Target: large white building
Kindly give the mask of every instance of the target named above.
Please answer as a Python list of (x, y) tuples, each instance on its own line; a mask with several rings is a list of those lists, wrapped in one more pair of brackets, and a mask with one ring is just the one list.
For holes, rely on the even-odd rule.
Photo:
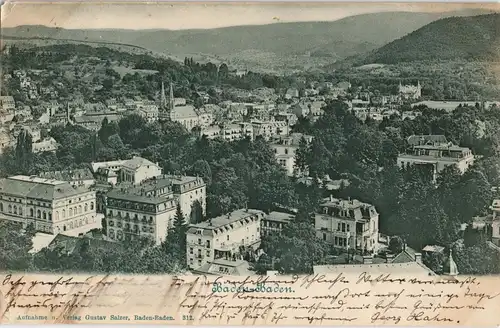
[(280, 137), (273, 141), (270, 146), (274, 150), (275, 156), (278, 162), (286, 171), (289, 176), (293, 176), (297, 173), (299, 173), (295, 166), (296, 158), (296, 152), (300, 145), (302, 138), (308, 143), (312, 142), (313, 137), (299, 133), (294, 133), (289, 136)]
[(105, 219), (106, 221), (106, 234), (110, 239), (120, 241), (140, 237), (149, 237), (158, 244), (165, 240), (169, 228), (173, 223), (176, 211), (176, 201), (170, 181), (161, 179), (144, 183), (140, 186), (136, 186), (127, 188), (123, 187), (114, 189), (107, 194), (106, 199)]
[(463, 174), (474, 162), (474, 156), (469, 148), (456, 146), (446, 141), (445, 136), (435, 135), (412, 136), (408, 138), (409, 149), (406, 153), (398, 155), (397, 163), (400, 168), (407, 168), (412, 165), (425, 165), (430, 166), (433, 180), (436, 180), (437, 174), (443, 170), (448, 166), (452, 165), (456, 166), (459, 171)]
[(337, 247), (347, 249), (352, 249), (374, 253), (378, 251), (379, 247), (379, 214), (373, 205), (350, 199), (346, 200), (333, 198), (331, 195), (321, 203), (319, 212), (315, 216), (315, 228), (317, 232), (317, 237)]
[(266, 214), (262, 211), (250, 209), (241, 209), (232, 212), (226, 215), (220, 216), (198, 224), (190, 225), (187, 234), (187, 264), (190, 269), (198, 269), (208, 263), (212, 263), (217, 259), (232, 259), (239, 255), (241, 251), (241, 247), (250, 247), (255, 249), (259, 245), (261, 236), (261, 221)]
[(37, 231), (53, 234), (63, 233), (69, 235), (77, 235), (100, 226), (100, 222), (96, 222), (95, 192), (85, 187), (72, 186), (68, 182), (41, 178), (32, 176), (14, 176), (0, 180), (0, 219), (18, 222), (25, 226), (32, 224)]
[(172, 176), (165, 175), (142, 181), (139, 185), (121, 183), (106, 194), (105, 205), (105, 214), (107, 226), (107, 234), (110, 239), (121, 240), (130, 237), (144, 236), (152, 238), (158, 244), (165, 240), (168, 230), (172, 225), (175, 217), (177, 204), (180, 205), (186, 223), (190, 223), (193, 212), (193, 206), (195, 202), (199, 202), (201, 212), (204, 214), (206, 210), (206, 187), (202, 178), (185, 176)]
[(143, 181), (158, 176), (162, 175), (162, 169), (159, 165), (141, 157), (135, 156), (132, 159), (103, 162), (95, 162), (91, 163), (93, 172), (95, 173), (101, 168), (110, 170), (116, 173), (118, 178), (118, 182), (128, 182), (136, 185), (141, 183)]

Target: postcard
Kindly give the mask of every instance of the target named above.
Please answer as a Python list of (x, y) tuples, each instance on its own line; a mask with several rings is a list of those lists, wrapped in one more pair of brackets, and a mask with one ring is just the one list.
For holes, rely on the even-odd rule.
[(6, 3), (1, 6), (0, 153), (0, 323), (5, 324), (101, 323), (185, 325), (302, 325), (499, 326), (500, 300), (500, 16), (498, 4), (404, 3), (103, 3)]

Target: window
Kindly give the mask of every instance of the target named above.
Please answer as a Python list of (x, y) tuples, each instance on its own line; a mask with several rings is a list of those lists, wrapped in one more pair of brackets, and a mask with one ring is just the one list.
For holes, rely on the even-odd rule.
[(39, 218), (40, 220), (41, 216), (41, 212), (39, 209), (37, 212), (37, 218)]
[(210, 248), (210, 240), (207, 240), (206, 243), (206, 247), (209, 248)]
[(202, 241), (199, 237), (198, 242), (198, 244), (201, 245), (202, 243)]
[(88, 205), (86, 202), (84, 206), (84, 211), (87, 212), (88, 210)]
[(207, 250), (206, 252), (206, 256), (209, 257), (210, 257), (210, 250)]
[(229, 235), (227, 235), (227, 241), (229, 241)]
[(64, 208), (62, 211), (62, 218), (64, 219), (66, 216), (66, 212)]
[(59, 213), (57, 210), (55, 213), (55, 220), (57, 221), (59, 218)]
[(45, 211), (43, 213), (43, 220), (47, 220), (47, 215)]
[(15, 204), (13, 207), (13, 213), (16, 214), (17, 214), (17, 207)]
[(11, 213), (12, 213), (12, 205), (8, 205), (8, 212)]
[(193, 249), (191, 246), (190, 248), (189, 251), (190, 249), (190, 254), (193, 254)]
[(3, 204), (4, 203), (0, 203), (0, 211), (3, 212), (4, 211)]
[(30, 217), (34, 217), (34, 211), (31, 207), (30, 212)]
[(346, 230), (346, 224), (344, 223), (342, 223), (342, 232), (345, 232)]
[(347, 224), (346, 229), (347, 232), (351, 231), (350, 230), (350, 224)]
[(326, 233), (323, 233), (323, 240), (326, 241), (327, 240), (327, 236)]
[(94, 202), (91, 202), (90, 205), (90, 210), (94, 210)]
[(73, 216), (73, 210), (71, 207), (69, 210), (69, 215), (70, 217)]
[(340, 221), (337, 225), (337, 231), (341, 231), (341, 224)]
[(82, 212), (82, 207), (83, 206), (79, 205), (78, 212), (80, 215)]

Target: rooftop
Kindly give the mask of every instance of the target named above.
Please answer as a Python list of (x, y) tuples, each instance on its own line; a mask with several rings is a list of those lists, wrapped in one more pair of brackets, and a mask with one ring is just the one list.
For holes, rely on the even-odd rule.
[(416, 262), (408, 262), (406, 263), (390, 263), (368, 264), (334, 265), (317, 265), (313, 267), (314, 274), (324, 274), (347, 273), (359, 274), (365, 272), (375, 274), (394, 274), (407, 276), (408, 274), (431, 275), (436, 275), (431, 270)]
[(295, 216), (291, 214), (283, 212), (282, 212), (272, 211), (274, 212), (270, 212), (264, 219), (266, 220), (273, 221), (285, 222), (289, 222), (295, 218)]
[(6, 194), (21, 197), (31, 198), (49, 201), (78, 195), (89, 191), (84, 187), (71, 186), (68, 182), (41, 178), (33, 176), (14, 176), (0, 180), (0, 192)]
[(190, 225), (190, 227), (201, 229), (207, 229), (214, 230), (226, 225), (228, 225), (253, 216), (259, 214), (263, 215), (265, 213), (261, 211), (253, 209), (240, 209), (232, 212), (226, 215), (223, 215), (197, 224)]

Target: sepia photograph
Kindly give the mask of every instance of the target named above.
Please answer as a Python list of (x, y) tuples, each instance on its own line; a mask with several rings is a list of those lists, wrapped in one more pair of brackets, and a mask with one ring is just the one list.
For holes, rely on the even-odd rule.
[(0, 323), (58, 323), (265, 324), (377, 324), (434, 325), (499, 324), (494, 311), (500, 304), (500, 157), (500, 6), (495, 3), (201, 3), (6, 3), (1, 6), (0, 69)]

